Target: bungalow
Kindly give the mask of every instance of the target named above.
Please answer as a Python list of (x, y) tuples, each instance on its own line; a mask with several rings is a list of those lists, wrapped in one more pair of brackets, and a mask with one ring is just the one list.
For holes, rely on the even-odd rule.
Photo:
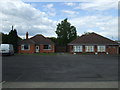
[(30, 38), (28, 38), (28, 31), (26, 34), (26, 39), (20, 41), (18, 48), (18, 52), (21, 53), (54, 53), (55, 51), (55, 46), (53, 42), (49, 39), (40, 34), (38, 34)]
[(94, 33), (91, 33), (85, 34), (79, 37), (68, 44), (70, 54), (71, 53), (75, 53), (75, 54), (79, 53), (78, 54), (84, 53), (99, 54), (103, 54), (101, 53), (106, 54), (118, 54), (119, 52), (119, 44), (116, 42), (107, 38), (97, 34), (93, 32)]

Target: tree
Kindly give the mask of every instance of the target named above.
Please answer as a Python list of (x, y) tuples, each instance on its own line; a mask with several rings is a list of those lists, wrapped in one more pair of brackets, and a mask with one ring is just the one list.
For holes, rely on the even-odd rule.
[(13, 30), (11, 30), (8, 35), (9, 39), (8, 37), (8, 42), (9, 44), (13, 44), (14, 49), (15, 53), (19, 50), (17, 49), (18, 45), (18, 39), (17, 30), (15, 29)]
[(15, 28), (13, 31), (13, 27), (12, 25), (12, 30), (8, 33), (10, 34), (6, 34), (2, 33), (0, 34), (2, 37), (2, 43), (5, 44), (12, 44), (14, 48), (15, 53), (17, 53), (18, 49), (18, 43), (21, 39), (22, 40), (17, 34), (17, 30)]
[(4, 44), (8, 43), (8, 35), (3, 33), (1, 33), (2, 39), (2, 43)]
[(94, 33), (92, 32), (84, 32), (83, 36), (84, 35), (87, 35), (91, 33)]
[(56, 37), (51, 37), (47, 38), (49, 39), (55, 43), (56, 43), (57, 39)]
[(57, 28), (55, 32), (56, 32), (59, 45), (65, 46), (70, 42), (76, 38), (77, 36), (76, 28), (74, 26), (70, 26), (72, 25), (67, 21), (67, 18), (62, 21), (60, 22), (62, 23), (58, 23)]

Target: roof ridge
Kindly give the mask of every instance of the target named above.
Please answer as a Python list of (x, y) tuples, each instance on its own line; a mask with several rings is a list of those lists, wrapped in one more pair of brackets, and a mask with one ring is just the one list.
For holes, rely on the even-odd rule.
[(45, 38), (42, 34), (38, 34), (34, 35), (34, 36), (29, 39), (31, 39), (37, 36), (41, 36)]

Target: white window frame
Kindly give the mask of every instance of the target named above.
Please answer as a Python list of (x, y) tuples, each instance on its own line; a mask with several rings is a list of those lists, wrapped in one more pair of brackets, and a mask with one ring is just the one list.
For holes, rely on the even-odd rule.
[(83, 50), (83, 46), (79, 45), (75, 45), (77, 46), (73, 46), (73, 51), (76, 52), (82, 52)]
[(106, 46), (102, 45), (101, 46), (97, 46), (97, 51), (100, 52), (106, 52)]
[(85, 46), (85, 51), (88, 52), (94, 52), (94, 46), (90, 46), (92, 45), (88, 46)]
[(21, 46), (21, 50), (30, 50), (30, 45), (28, 43), (28, 49), (24, 49), (24, 45), (26, 44), (22, 44)]

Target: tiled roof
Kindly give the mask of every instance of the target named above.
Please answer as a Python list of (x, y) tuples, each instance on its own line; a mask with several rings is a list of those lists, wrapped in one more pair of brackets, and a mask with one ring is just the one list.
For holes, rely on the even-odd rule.
[(54, 44), (51, 40), (47, 38), (40, 34), (38, 34), (32, 37), (33, 38), (21, 40), (19, 44), (39, 44), (37, 45), (42, 44)]
[(77, 44), (103, 44), (108, 45), (108, 44), (112, 45), (113, 43), (113, 45), (118, 44), (118, 43), (114, 41), (100, 35), (95, 33), (88, 33), (90, 34), (86, 34), (79, 37), (68, 44), (68, 45)]
[(19, 44), (35, 44), (35, 43), (33, 40), (29, 39), (23, 39), (25, 40), (21, 40)]
[(47, 38), (40, 34), (38, 34), (33, 37), (29, 39), (33, 40), (36, 44), (54, 44), (51, 40)]

